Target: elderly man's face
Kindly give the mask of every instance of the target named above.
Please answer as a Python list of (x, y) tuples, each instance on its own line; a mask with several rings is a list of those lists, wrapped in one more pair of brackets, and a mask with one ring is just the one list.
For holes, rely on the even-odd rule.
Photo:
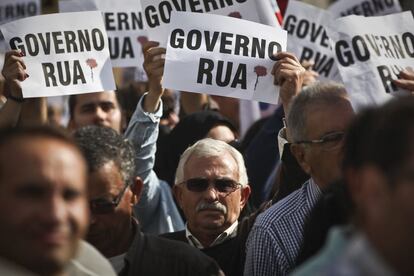
[(70, 146), (60, 141), (49, 138), (33, 137), (29, 142), (29, 138), (19, 138), (9, 143), (1, 149), (0, 162), (0, 255), (40, 275), (46, 275), (61, 270), (75, 254), (80, 240), (86, 233), (88, 222), (88, 212), (86, 196), (86, 165), (80, 154)]
[[(303, 151), (303, 155), (301, 164), (305, 171), (321, 186), (326, 186), (341, 177), (341, 163), (343, 156), (343, 139), (336, 142), (332, 142), (319, 144), (311, 144), (301, 145)], [(307, 110), (306, 133), (306, 140), (318, 140), (323, 138), (330, 134), (340, 132), (345, 132), (349, 124), (355, 115), (349, 100), (344, 98), (336, 104), (331, 106), (323, 105), (316, 105)]]
[(76, 95), (76, 103), (70, 123), (71, 127), (76, 129), (88, 125), (97, 125), (109, 127), (120, 133), (122, 124), (122, 119), (120, 107), (117, 101), (116, 96), (114, 91), (110, 91), (106, 92), (101, 92)]
[[(199, 192), (190, 191), (185, 184), (176, 185), (174, 189), (177, 200), (184, 213), (187, 220), (189, 229), (193, 234), (200, 233), (213, 233), (220, 234), (234, 223), (238, 218), (242, 209), (246, 203), (250, 192), (250, 187), (241, 188), (239, 187), (234, 191), (230, 193), (220, 193), (213, 187), (212, 182), (216, 179), (228, 179), (238, 182), (239, 170), (236, 162), (230, 154), (227, 153), (219, 157), (198, 157), (190, 156), (184, 168), (184, 180), (200, 178), (207, 179), (211, 182), (209, 186), (205, 191)], [(225, 207), (226, 212), (213, 208), (201, 208), (201, 206), (209, 204)]]

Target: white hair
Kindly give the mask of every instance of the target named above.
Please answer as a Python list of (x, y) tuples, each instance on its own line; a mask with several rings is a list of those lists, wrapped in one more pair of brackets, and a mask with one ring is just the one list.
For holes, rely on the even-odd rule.
[(199, 141), (193, 145), (187, 148), (181, 156), (179, 162), (176, 172), (175, 183), (176, 184), (182, 183), (184, 180), (184, 168), (189, 158), (193, 156), (197, 158), (208, 157), (221, 157), (227, 153), (233, 157), (236, 162), (238, 169), (238, 181), (243, 187), (247, 186), (248, 182), (247, 172), (245, 166), (243, 157), (240, 152), (230, 145), (222, 141), (217, 140), (209, 138), (206, 138)]

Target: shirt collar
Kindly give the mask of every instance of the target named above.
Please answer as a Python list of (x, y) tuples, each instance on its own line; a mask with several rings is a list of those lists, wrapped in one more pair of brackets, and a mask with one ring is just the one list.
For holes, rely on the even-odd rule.
[[(222, 243), (236, 236), (237, 235), (237, 231), (238, 221), (236, 220), (233, 224), (222, 233), (211, 243), (209, 247), (211, 247)], [(205, 248), (201, 243), (190, 231), (188, 227), (188, 224), (186, 222), (185, 233), (186, 237), (190, 244), (191, 245), (199, 249), (203, 249)]]

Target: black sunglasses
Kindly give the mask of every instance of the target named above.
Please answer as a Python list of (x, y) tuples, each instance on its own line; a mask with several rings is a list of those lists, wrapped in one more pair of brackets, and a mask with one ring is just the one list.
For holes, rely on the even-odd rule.
[(211, 181), (216, 191), (220, 193), (227, 194), (231, 193), (238, 189), (238, 188), (242, 186), (241, 184), (231, 179), (223, 178), (215, 179), (211, 180), (204, 178), (193, 178), (185, 181), (179, 184), (185, 184), (187, 189), (193, 192), (199, 192), (197, 193), (203, 192), (207, 190), (210, 184)]
[(129, 186), (130, 185), (125, 185), (125, 186), (118, 196), (113, 200), (111, 201), (107, 199), (103, 198), (99, 198), (89, 201), (89, 204), (91, 213), (96, 214), (105, 214), (113, 212), (119, 204), (126, 190)]

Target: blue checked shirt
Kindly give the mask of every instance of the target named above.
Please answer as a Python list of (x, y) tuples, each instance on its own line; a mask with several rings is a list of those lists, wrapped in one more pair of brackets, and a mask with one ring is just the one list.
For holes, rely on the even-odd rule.
[(310, 212), (322, 194), (321, 190), (311, 178), (310, 180), (304, 183), (302, 187), (274, 205), (258, 217), (250, 233), (246, 244), (247, 252), (244, 275), (249, 276), (253, 275), (262, 276), (286, 275), (294, 267), (296, 258), (299, 252), (303, 237), (304, 224)]

